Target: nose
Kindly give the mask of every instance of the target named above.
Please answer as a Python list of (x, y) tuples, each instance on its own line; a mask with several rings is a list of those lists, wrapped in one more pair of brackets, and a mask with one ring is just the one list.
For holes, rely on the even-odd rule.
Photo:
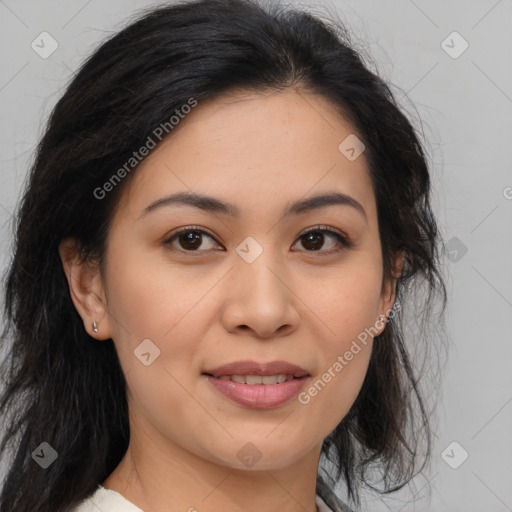
[(225, 328), (229, 332), (250, 333), (254, 336), (260, 338), (268, 338), (290, 334), (297, 328), (300, 318), (298, 307), (299, 301), (292, 277), (284, 262), (275, 257), (270, 249), (264, 249), (258, 258), (250, 264), (237, 254), (234, 261), (234, 267), (228, 274), (224, 284), (226, 291), (221, 318)]

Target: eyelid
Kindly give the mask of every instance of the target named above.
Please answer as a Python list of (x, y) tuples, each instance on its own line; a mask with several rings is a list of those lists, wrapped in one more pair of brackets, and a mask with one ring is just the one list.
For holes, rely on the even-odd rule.
[(316, 225), (305, 229), (299, 236), (299, 238), (312, 231), (319, 231), (332, 233), (340, 236), (348, 241), (349, 239), (348, 235), (340, 230), (339, 230), (328, 225)]
[[(201, 226), (193, 225), (187, 225), (189, 226), (184, 226), (171, 231), (169, 234), (167, 234), (163, 240), (163, 245), (169, 244), (174, 237), (184, 232), (193, 231), (198, 231), (206, 234), (214, 240), (217, 244), (222, 245), (218, 241), (215, 235), (207, 229)], [(207, 252), (205, 251), (183, 251), (186, 252)]]
[(215, 239), (215, 235), (206, 228), (196, 225), (189, 225), (178, 228), (177, 228), (166, 235), (166, 240), (173, 237), (174, 236), (181, 233), (181, 232), (192, 231), (194, 230), (204, 232), (210, 236)]

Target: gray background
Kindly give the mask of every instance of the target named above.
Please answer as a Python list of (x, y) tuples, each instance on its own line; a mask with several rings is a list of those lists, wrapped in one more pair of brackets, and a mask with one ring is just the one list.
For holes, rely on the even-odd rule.
[[(384, 499), (365, 494), (365, 511), (512, 511), (512, 343), (512, 87), (512, 0), (448, 1), (405, 0), (379, 1), (334, 0), (330, 2), (292, 3), (312, 6), (316, 13), (337, 12), (372, 56), (381, 75), (396, 87), (404, 109), (422, 119), (435, 181), (435, 208), (449, 251), (445, 258), (449, 289), (448, 327), (453, 346), (444, 374), (440, 419), (432, 465), (407, 488)], [(0, 0), (2, 63), (0, 78), (0, 104), (2, 110), (0, 212), (1, 266), (6, 267), (11, 241), (11, 214), (20, 194), (47, 116), (77, 67), (100, 41), (121, 27), (140, 9), (156, 3), (130, 0), (49, 1)], [(58, 42), (58, 49), (45, 60), (31, 48), (31, 43), (45, 30)], [(456, 470), (449, 466), (459, 464), (464, 450), (470, 455)], [(459, 56), (464, 43), (453, 31), (457, 31), (470, 46)]]

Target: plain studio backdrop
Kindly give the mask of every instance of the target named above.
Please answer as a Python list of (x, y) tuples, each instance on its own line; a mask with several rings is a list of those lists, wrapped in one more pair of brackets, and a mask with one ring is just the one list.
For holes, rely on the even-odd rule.
[[(387, 0), (332, 0), (311, 2), (292, 2), (325, 16), (333, 12), (346, 22), (359, 43), (372, 55), (377, 71), (391, 83), (400, 103), (414, 118), (421, 117), (434, 179), (434, 205), (448, 250), (443, 260), (448, 279), (449, 302), (447, 324), (452, 346), (444, 374), (432, 466), (399, 493), (383, 498), (364, 492), (363, 509), (371, 511), (490, 512), (512, 511), (512, 344), (512, 0)], [(0, 5), (2, 64), (0, 75), (0, 102), (2, 111), (0, 210), (1, 266), (5, 271), (12, 244), (12, 215), (48, 115), (74, 73), (99, 42), (118, 29), (139, 10), (157, 3), (131, 0), (77, 0), (71, 1), (1, 0)]]

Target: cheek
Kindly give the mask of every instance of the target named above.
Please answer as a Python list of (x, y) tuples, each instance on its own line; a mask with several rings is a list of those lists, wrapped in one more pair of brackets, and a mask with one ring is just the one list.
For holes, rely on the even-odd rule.
[(127, 251), (118, 257), (113, 253), (111, 261), (115, 261), (109, 272), (109, 301), (116, 308), (113, 312), (118, 323), (118, 332), (123, 336), (123, 330), (128, 332), (138, 339), (151, 338), (162, 341), (166, 340), (178, 330), (189, 315), (193, 316), (197, 306), (214, 284), (213, 280), (199, 276), (191, 270), (181, 270), (167, 263), (164, 258), (155, 258), (148, 254)]
[(358, 395), (366, 375), (373, 345), (373, 339), (366, 330), (375, 323), (369, 321), (368, 311), (358, 307), (337, 309), (333, 306), (332, 314), (329, 321), (335, 333), (316, 341), (320, 364), (318, 372), (299, 396), (299, 403), (305, 406), (307, 417), (311, 419), (305, 427), (311, 436), (320, 431), (325, 438), (337, 426), (352, 406)]
[(347, 265), (324, 280), (320, 286), (311, 286), (308, 296), (318, 317), (315, 323), (324, 335), (314, 337), (321, 364), (319, 373), (302, 395), (301, 403), (312, 408), (310, 416), (324, 418), (325, 436), (337, 425), (346, 414), (355, 400), (365, 378), (372, 349), (374, 328), (378, 319), (378, 310), (381, 286), (381, 269), (379, 260), (369, 256), (367, 260), (363, 254), (351, 265)]
[[(135, 254), (129, 255), (127, 251), (124, 256), (113, 259), (115, 263), (109, 270), (109, 301), (115, 308), (109, 308), (115, 345), (132, 400), (137, 404), (133, 411), (143, 411), (143, 415), (150, 418), (155, 425), (160, 425), (163, 430), (173, 423), (173, 419), (190, 414), (191, 404), (190, 392), (185, 391), (192, 389), (194, 370), (192, 363), (196, 355), (202, 326), (197, 312), (201, 310), (200, 300), (211, 287), (202, 282), (192, 282), (184, 274), (157, 264), (144, 261)], [(145, 353), (149, 353), (149, 365), (143, 363)]]
[[(199, 342), (204, 333), (204, 327), (210, 319), (204, 309), (205, 297), (215, 284), (214, 279), (177, 271), (165, 262), (145, 259), (135, 252), (117, 250), (109, 256), (114, 263), (109, 269), (108, 291), (110, 320), (112, 334), (123, 370), (131, 387), (149, 403), (158, 398), (157, 390), (162, 389), (163, 382), (170, 393), (165, 396), (180, 396), (180, 389), (173, 377), (182, 383), (188, 382), (194, 369), (190, 362), (196, 360), (196, 352), (201, 349)], [(136, 356), (143, 341), (148, 339), (156, 348), (146, 342), (152, 360), (154, 352), (158, 356), (147, 367)]]
[(315, 311), (328, 328), (328, 336), (326, 349), (334, 344), (338, 348), (343, 348), (344, 344), (357, 337), (364, 329), (374, 325), (377, 319), (382, 283), (382, 277), (381, 262), (370, 253), (362, 254), (355, 254), (347, 264), (326, 276), (318, 283), (310, 283), (310, 290), (307, 295), (315, 305)]

